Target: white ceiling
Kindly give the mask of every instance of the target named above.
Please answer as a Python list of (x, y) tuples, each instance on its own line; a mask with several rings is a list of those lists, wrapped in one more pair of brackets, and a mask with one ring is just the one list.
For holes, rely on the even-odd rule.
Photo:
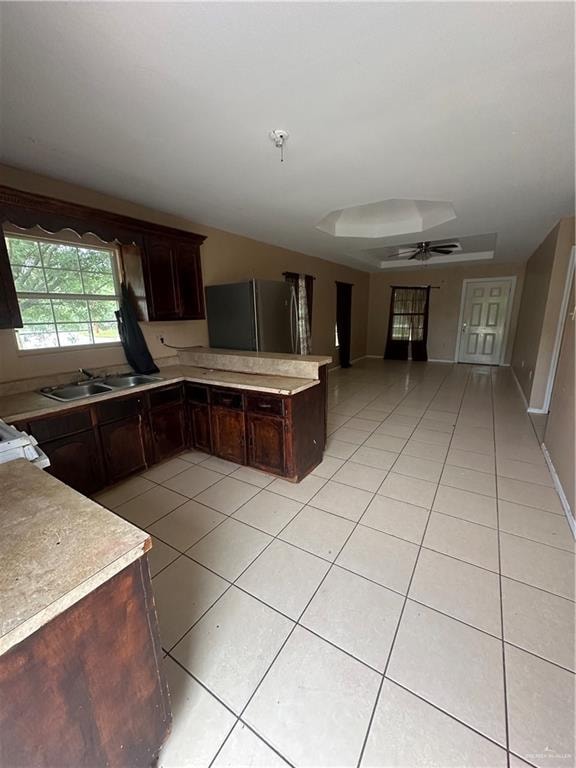
[[(367, 269), (376, 269), (361, 251), (408, 242), (497, 233), (496, 260), (525, 260), (557, 220), (573, 211), (574, 151), (573, 4), (568, 2), (376, 3), (29, 3), (2, 3), (2, 160), (227, 230)], [(391, 198), (452, 201), (458, 218), (418, 234), (374, 240), (334, 238), (313, 226), (330, 211)], [(290, 132), (283, 164), (267, 133), (279, 127)]]

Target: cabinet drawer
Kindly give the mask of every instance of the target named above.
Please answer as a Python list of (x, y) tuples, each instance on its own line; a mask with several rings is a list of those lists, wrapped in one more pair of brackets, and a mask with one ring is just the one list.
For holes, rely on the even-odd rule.
[(59, 414), (55, 416), (31, 421), (29, 426), (30, 432), (40, 443), (44, 442), (48, 440), (75, 433), (92, 428), (90, 411), (87, 407), (86, 409), (76, 411), (65, 414)]
[(189, 402), (193, 402), (201, 404), (209, 404), (209, 391), (207, 387), (188, 384), (186, 386), (186, 397)]
[(243, 396), (241, 392), (224, 390), (213, 389), (211, 398), (212, 404), (218, 406), (235, 410), (243, 410)]
[(280, 398), (263, 395), (249, 395), (247, 398), (247, 410), (254, 413), (271, 414), (280, 416), (284, 416), (284, 400)]
[(95, 406), (98, 422), (99, 424), (115, 421), (137, 415), (141, 412), (142, 402), (141, 397), (134, 397), (132, 398), (127, 398), (111, 400), (107, 402), (103, 402)]
[(182, 402), (182, 388), (180, 384), (169, 388), (153, 390), (149, 393), (149, 400), (151, 408), (153, 408)]

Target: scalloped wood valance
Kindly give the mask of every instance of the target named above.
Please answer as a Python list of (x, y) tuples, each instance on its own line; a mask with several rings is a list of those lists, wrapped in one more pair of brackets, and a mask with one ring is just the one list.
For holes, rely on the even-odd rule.
[(145, 221), (99, 209), (31, 193), (0, 185), (0, 224), (9, 223), (24, 229), (28, 229), (38, 226), (51, 233), (69, 228), (81, 236), (88, 233), (94, 234), (107, 242), (117, 242), (124, 245), (135, 244), (141, 246), (145, 235), (152, 234), (189, 240), (199, 245), (204, 241), (205, 237), (194, 233)]

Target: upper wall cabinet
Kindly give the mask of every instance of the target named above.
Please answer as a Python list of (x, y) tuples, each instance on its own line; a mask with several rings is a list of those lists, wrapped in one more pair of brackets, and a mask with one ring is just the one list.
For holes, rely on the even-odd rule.
[[(199, 319), (205, 318), (200, 253), (200, 247), (205, 238), (200, 235), (101, 210), (0, 186), (0, 225), (10, 223), (24, 229), (39, 226), (52, 233), (69, 228), (78, 234), (93, 233), (103, 240), (118, 245), (122, 258), (123, 276), (135, 299), (139, 319), (154, 321)], [(0, 236), (0, 328), (21, 327), (22, 323), (4, 240)]]
[[(184, 238), (179, 239), (154, 235), (145, 237), (142, 264), (148, 319), (157, 321), (199, 319), (205, 318), (199, 244)], [(127, 279), (130, 283), (130, 276), (127, 272)]]

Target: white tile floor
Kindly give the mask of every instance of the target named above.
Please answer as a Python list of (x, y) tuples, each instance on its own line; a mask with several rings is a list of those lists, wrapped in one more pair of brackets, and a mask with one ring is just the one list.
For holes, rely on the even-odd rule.
[(329, 441), (323, 463), (298, 486), (191, 451), (99, 495), (100, 501), (155, 536), (150, 560), (175, 723), (159, 761), (159, 766), (435, 766), (465, 768), (533, 765), (542, 768), (574, 766), (574, 543), (534, 433), (508, 369), (364, 361), (329, 376)]

